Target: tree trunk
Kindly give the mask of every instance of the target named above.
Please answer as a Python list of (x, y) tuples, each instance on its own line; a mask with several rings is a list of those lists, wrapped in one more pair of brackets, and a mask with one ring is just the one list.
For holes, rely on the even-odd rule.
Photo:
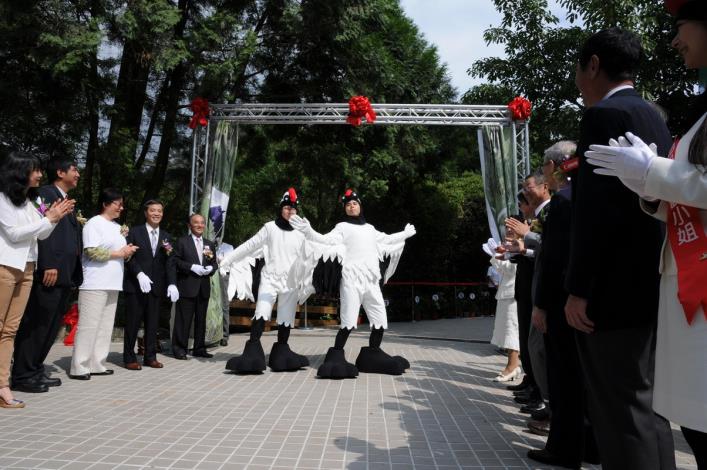
[[(182, 89), (185, 80), (188, 64), (183, 61), (169, 72), (164, 86), (168, 86), (165, 99), (165, 117), (162, 127), (162, 133), (159, 147), (152, 176), (145, 190), (143, 201), (150, 199), (157, 198), (163, 185), (169, 161), (170, 153), (176, 131), (176, 125)], [(178, 7), (182, 13), (180, 21), (175, 25), (174, 34), (175, 39), (182, 39), (189, 14), (190, 0), (179, 0)]]
[(125, 42), (121, 59), (121, 63), (114, 104), (111, 111), (111, 123), (107, 143), (101, 154), (101, 174), (100, 183), (101, 188), (112, 186), (122, 189), (126, 189), (132, 180), (132, 169), (137, 147), (143, 109), (146, 99), (148, 79), (151, 65), (151, 59), (149, 51), (144, 48), (142, 41), (129, 39)]

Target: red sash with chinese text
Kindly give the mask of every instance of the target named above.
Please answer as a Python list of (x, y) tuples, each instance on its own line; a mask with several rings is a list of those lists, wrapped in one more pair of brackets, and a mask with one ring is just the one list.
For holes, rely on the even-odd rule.
[[(702, 304), (703, 312), (707, 319), (707, 239), (701, 219), (699, 209), (681, 204), (669, 203), (667, 230), (671, 248), (676, 262), (678, 275), (678, 299), (683, 308), (688, 324), (691, 324), (698, 309)], [(679, 140), (677, 138), (671, 149), (668, 157), (674, 159)]]

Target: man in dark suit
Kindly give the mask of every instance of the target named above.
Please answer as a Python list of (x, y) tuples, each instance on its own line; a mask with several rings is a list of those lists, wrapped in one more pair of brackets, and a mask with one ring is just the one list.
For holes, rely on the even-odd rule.
[[(50, 378), (43, 363), (57, 336), (72, 288), (80, 285), (83, 281), (81, 261), (82, 242), (81, 235), (81, 224), (73, 212), (60, 220), (57, 226), (47, 239), (38, 241), (38, 260), (30, 297), (16, 337), (12, 373), (12, 389), (32, 393), (47, 392), (49, 387), (62, 385), (60, 378)], [(67, 193), (76, 188), (80, 175), (75, 162), (62, 159), (52, 159), (47, 164), (47, 176), (50, 183), (37, 190), (47, 205), (61, 199), (68, 197)]]
[(135, 245), (139, 248), (126, 264), (123, 287), (126, 303), (126, 320), (123, 359), (127, 370), (141, 370), (141, 365), (136, 361), (135, 346), (140, 323), (144, 321), (144, 365), (153, 368), (162, 368), (163, 364), (156, 359), (156, 333), (159, 321), (160, 307), (165, 297), (169, 297), (172, 302), (176, 302), (179, 297), (176, 281), (176, 270), (174, 264), (168, 261), (173, 254), (173, 240), (170, 234), (159, 227), (163, 216), (163, 204), (156, 200), (149, 200), (144, 205), (145, 224), (132, 227), (127, 237), (127, 243)]
[(590, 144), (606, 144), (629, 131), (647, 142), (656, 144), (660, 155), (666, 155), (671, 144), (670, 132), (656, 110), (632, 88), (643, 54), (639, 38), (630, 32), (612, 28), (595, 34), (586, 41), (580, 51), (575, 80), (587, 108), (583, 116), (577, 154), (580, 159), (578, 173), (573, 179), (571, 244), (566, 286), (569, 295), (565, 308), (567, 322), (577, 330), (576, 341), (588, 391), (589, 413), (595, 433), (604, 469), (675, 469), (674, 448), (668, 422), (652, 411), (652, 388), (659, 277), (657, 268), (662, 241), (660, 223), (640, 210), (638, 196), (626, 187), (616, 178), (604, 178), (593, 173), (593, 166), (586, 163), (584, 154)]
[(207, 352), (205, 345), (206, 313), (210, 294), (210, 276), (214, 275), (218, 268), (215, 243), (203, 238), (203, 233), (205, 229), (205, 218), (198, 214), (192, 214), (189, 219), (190, 234), (179, 239), (175, 247), (174, 258), (177, 274), (177, 287), (179, 291), (179, 299), (176, 305), (176, 310), (172, 335), (172, 350), (175, 358), (185, 360), (186, 356), (190, 328), (193, 316), (194, 320), (194, 333), (193, 356), (210, 358), (214, 356)]

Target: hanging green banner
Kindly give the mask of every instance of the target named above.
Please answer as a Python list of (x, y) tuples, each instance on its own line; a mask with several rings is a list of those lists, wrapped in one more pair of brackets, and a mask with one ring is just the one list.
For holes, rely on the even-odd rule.
[[(207, 176), (203, 192), (204, 196), (200, 212), (207, 220), (206, 229), (206, 238), (213, 240), (220, 246), (223, 238), (230, 193), (238, 150), (238, 125), (219, 120), (215, 125), (210, 123), (213, 128), (209, 138), (209, 148), (205, 171)], [(206, 329), (205, 340), (206, 344), (212, 344), (218, 342), (223, 336), (223, 321), (220, 273), (210, 277), (211, 293), (206, 318)]]
[(513, 127), (489, 125), (479, 129), (478, 133), (481, 165), (487, 213), (490, 231), (493, 238), (500, 242), (505, 237), (505, 219), (518, 212), (517, 201), (518, 182), (516, 172), (516, 161), (513, 154)]

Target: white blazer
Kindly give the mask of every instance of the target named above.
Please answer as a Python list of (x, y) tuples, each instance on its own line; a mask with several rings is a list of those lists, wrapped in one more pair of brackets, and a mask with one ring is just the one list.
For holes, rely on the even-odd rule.
[[(704, 228), (707, 234), (707, 168), (700, 168), (688, 161), (688, 155), (689, 147), (693, 137), (707, 115), (705, 113), (681, 139), (677, 147), (674, 160), (663, 158), (655, 158), (651, 164), (646, 179), (644, 192), (649, 196), (665, 201), (674, 202), (697, 208)], [(672, 250), (666, 236), (664, 241), (660, 263), (660, 273), (674, 275), (678, 273)], [(644, 200), (640, 202), (646, 212), (667, 223), (668, 203), (662, 201), (657, 211), (650, 209)]]
[(4, 193), (0, 193), (0, 264), (24, 271), (31, 252), (33, 260), (37, 260), (37, 239), (45, 240), (57, 226), (41, 215), (31, 202), (27, 201), (20, 207), (15, 206)]

